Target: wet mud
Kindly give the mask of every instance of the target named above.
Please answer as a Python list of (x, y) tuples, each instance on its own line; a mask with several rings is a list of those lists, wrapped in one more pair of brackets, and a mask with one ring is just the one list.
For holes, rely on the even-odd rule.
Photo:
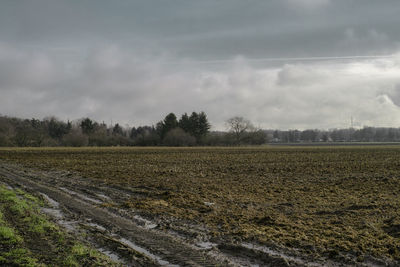
[[(134, 210), (120, 208), (134, 193), (127, 188), (104, 184), (95, 179), (74, 177), (72, 173), (59, 171), (39, 171), (13, 164), (0, 161), (0, 178), (2, 182), (14, 187), (23, 189), (40, 196), (48, 205), (41, 210), (69, 232), (81, 239), (83, 235), (99, 251), (125, 266), (343, 266), (348, 265), (371, 266), (391, 266), (390, 262), (380, 261), (372, 258), (366, 263), (357, 263), (351, 258), (335, 261), (302, 255), (294, 249), (262, 246), (257, 244), (232, 242), (230, 238), (218, 239), (210, 237), (206, 227), (195, 222), (174, 219), (156, 215), (148, 216), (138, 213)], [(205, 205), (212, 206), (213, 202)]]

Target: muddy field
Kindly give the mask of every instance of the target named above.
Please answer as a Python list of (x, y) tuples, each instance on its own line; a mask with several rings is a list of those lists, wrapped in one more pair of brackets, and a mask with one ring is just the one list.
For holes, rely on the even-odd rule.
[(358, 265), (363, 266), (395, 266), (400, 264), (400, 146), (379, 146), (357, 147), (340, 147), (209, 148), (101, 148), (0, 149), (0, 178), (2, 183), (14, 188), (22, 188), (48, 202), (48, 215), (74, 235), (83, 236), (95, 247), (123, 265), (172, 265), (213, 266), (217, 265), (326, 266)]

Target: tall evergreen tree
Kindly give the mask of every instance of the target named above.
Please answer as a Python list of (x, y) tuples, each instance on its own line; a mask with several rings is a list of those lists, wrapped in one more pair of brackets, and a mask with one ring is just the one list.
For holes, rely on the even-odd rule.
[(94, 132), (95, 128), (95, 123), (89, 118), (85, 118), (85, 119), (81, 121), (80, 126), (84, 134), (90, 134)]
[(49, 136), (55, 139), (61, 139), (64, 135), (68, 133), (70, 129), (66, 123), (58, 120), (54, 118), (51, 118), (50, 121), (49, 120), (47, 124), (48, 132)]
[(211, 127), (211, 125), (208, 121), (206, 114), (204, 112), (200, 112), (199, 116), (198, 117), (198, 133), (199, 137), (202, 137), (206, 135), (209, 131)]
[(113, 127), (112, 134), (115, 135), (122, 135), (120, 136), (124, 135), (124, 133), (122, 128), (118, 123)]
[(192, 113), (189, 118), (190, 129), (189, 133), (197, 138), (198, 137), (199, 127), (199, 116), (196, 112), (192, 112)]
[(157, 130), (162, 139), (164, 138), (169, 131), (173, 129), (178, 127), (178, 123), (176, 115), (173, 113), (169, 113), (164, 119), (164, 120), (158, 123), (157, 126)]
[(190, 134), (192, 133), (192, 131), (191, 122), (189, 116), (185, 112), (181, 117), (178, 123), (178, 126), (186, 132)]
[(197, 113), (193, 111), (189, 118), (186, 112), (182, 115), (180, 120), (179, 121), (178, 126), (184, 130), (186, 132), (195, 137), (197, 142), (199, 143), (199, 142), (208, 132), (210, 128), (211, 127), (206, 115), (204, 112)]
[(193, 136), (196, 138), (197, 142), (201, 142), (200, 141), (208, 132), (210, 128), (211, 127), (206, 115), (204, 112), (196, 113), (197, 112), (192, 112), (191, 116), (189, 118), (189, 123), (190, 127), (188, 132)]

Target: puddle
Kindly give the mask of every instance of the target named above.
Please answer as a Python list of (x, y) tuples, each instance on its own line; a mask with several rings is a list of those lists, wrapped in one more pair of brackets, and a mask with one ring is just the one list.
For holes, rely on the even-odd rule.
[(167, 261), (161, 259), (160, 257), (153, 254), (147, 250), (124, 238), (122, 238), (121, 237), (120, 242), (128, 246), (134, 250), (143, 254), (152, 259), (162, 266), (180, 266), (178, 265), (174, 265), (170, 263)]
[(55, 220), (56, 218), (56, 223), (64, 228), (69, 232), (75, 232), (77, 229), (76, 225), (79, 223), (76, 221), (72, 221), (64, 220), (64, 215), (59, 209), (51, 208), (41, 208), (41, 211), (49, 216), (54, 218)]
[(324, 265), (314, 262), (307, 262), (305, 261), (301, 258), (295, 256), (291, 256), (279, 251), (271, 249), (271, 248), (259, 245), (248, 243), (242, 243), (241, 245), (246, 248), (265, 253), (271, 256), (275, 256), (280, 257), (287, 260), (292, 261), (296, 263), (308, 266), (320, 267)]
[(72, 221), (64, 220), (65, 216), (59, 208), (59, 203), (43, 193), (40, 193), (49, 204), (52, 208), (41, 208), (40, 210), (44, 213), (57, 220), (55, 222), (65, 228), (68, 232), (73, 232), (77, 230), (76, 226), (78, 222), (76, 221)]
[(55, 218), (56, 219), (62, 219), (63, 217), (63, 215), (61, 211), (57, 209), (49, 208), (41, 208), (41, 211), (50, 216)]
[(41, 211), (50, 216), (55, 218), (56, 219), (62, 219), (64, 216), (59, 208), (59, 203), (51, 198), (45, 194), (44, 193), (40, 193), (48, 204), (52, 207), (50, 208), (44, 208), (46, 207), (41, 208)]
[(153, 229), (157, 227), (159, 225), (157, 224), (156, 224), (138, 215), (135, 215), (134, 218), (135, 219), (143, 223), (144, 224), (143, 227), (147, 229)]
[(71, 195), (75, 195), (85, 200), (92, 202), (96, 204), (102, 204), (103, 202), (99, 200), (88, 197), (84, 195), (68, 189), (63, 187), (61, 187), (59, 188), (65, 192), (69, 193)]
[(201, 241), (202, 242), (197, 242), (196, 245), (198, 247), (206, 250), (211, 249), (218, 246), (217, 245), (216, 243)]
[(72, 221), (60, 220), (56, 222), (63, 227), (69, 232), (76, 232), (77, 230), (78, 221)]
[(106, 231), (106, 228), (98, 224), (94, 223), (88, 223), (86, 224), (92, 227), (102, 231)]
[(58, 208), (59, 207), (59, 203), (51, 198), (45, 194), (44, 193), (40, 193), (50, 205), (51, 206), (54, 208)]
[(116, 254), (104, 248), (98, 248), (97, 250), (102, 253), (106, 255), (110, 258), (115, 262), (123, 263), (124, 261)]

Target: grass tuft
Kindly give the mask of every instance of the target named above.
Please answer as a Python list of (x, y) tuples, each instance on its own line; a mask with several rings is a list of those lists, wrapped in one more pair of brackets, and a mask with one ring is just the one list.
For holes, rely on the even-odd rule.
[[(0, 185), (0, 266), (45, 266), (44, 262), (53, 266), (110, 266), (114, 265), (109, 258), (101, 254), (78, 242), (41, 214), (39, 210), (40, 201), (35, 197), (19, 189), (12, 191)], [(16, 233), (24, 234), (22, 236)]]
[(10, 245), (17, 244), (22, 242), (22, 238), (15, 233), (15, 230), (9, 227), (5, 226), (0, 226), (0, 242), (1, 244)]

